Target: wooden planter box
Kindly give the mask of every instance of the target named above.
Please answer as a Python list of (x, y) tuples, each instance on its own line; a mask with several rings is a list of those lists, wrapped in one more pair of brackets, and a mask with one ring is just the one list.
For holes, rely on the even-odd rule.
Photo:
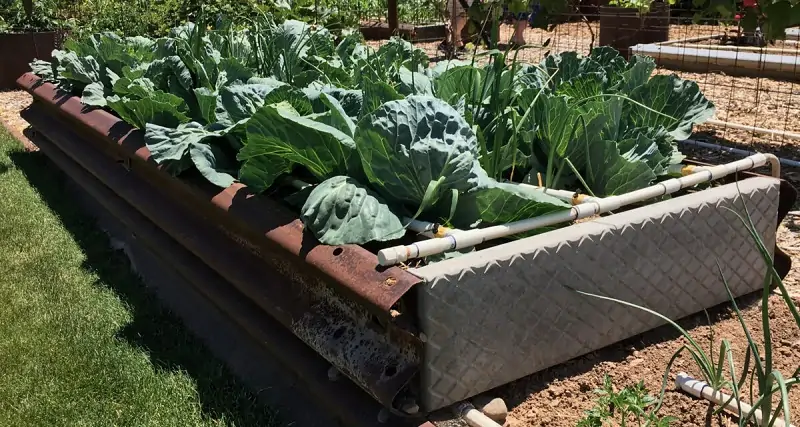
[(624, 57), (628, 58), (630, 47), (639, 44), (645, 44), (662, 42), (669, 40), (669, 22), (670, 10), (668, 5), (664, 3), (653, 3), (649, 12), (642, 16), (638, 16), (638, 9), (609, 6), (603, 6), (599, 7), (600, 21), (599, 45), (604, 46), (610, 46), (618, 50)]
[(0, 34), (0, 90), (16, 89), (16, 80), (23, 74), (30, 70), (29, 63), (36, 59), (51, 60), (53, 50), (61, 47), (66, 36), (66, 31), (51, 31), (49, 32), (37, 32)]

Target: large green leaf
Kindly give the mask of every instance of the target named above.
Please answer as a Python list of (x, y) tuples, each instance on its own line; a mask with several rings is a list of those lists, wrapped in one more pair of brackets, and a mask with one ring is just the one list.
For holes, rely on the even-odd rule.
[(316, 177), (321, 180), (337, 175), (358, 174), (357, 159), (353, 138), (333, 127), (302, 116), (286, 101), (276, 104), (264, 106), (253, 115), (247, 124), (247, 155), (240, 153), (239, 160), (245, 160), (250, 157), (263, 156), (284, 159), (289, 162), (302, 165)]
[(635, 89), (647, 83), (656, 67), (655, 60), (649, 56), (634, 55), (629, 62), (629, 68), (622, 73), (622, 81), (620, 91), (625, 93), (629, 93)]
[(190, 147), (189, 152), (190, 157), (193, 163), (200, 173), (211, 183), (223, 188), (226, 188), (234, 183), (235, 179), (231, 174), (236, 172), (232, 164), (225, 157), (221, 150), (212, 145), (202, 144), (195, 144)]
[(217, 88), (223, 85), (231, 84), (235, 82), (244, 83), (253, 77), (254, 73), (252, 69), (250, 69), (236, 59), (234, 58), (222, 58), (217, 66), (219, 69), (219, 76), (217, 84)]
[(377, 81), (365, 80), (362, 85), (363, 91), (363, 95), (362, 108), (358, 118), (362, 118), (375, 111), (384, 103), (390, 101), (403, 99), (403, 96), (396, 91), (392, 86), (385, 82)]
[(591, 73), (585, 73), (579, 76), (573, 78), (569, 81), (561, 85), (555, 92), (559, 95), (564, 95), (570, 98), (571, 101), (580, 101), (588, 99), (592, 97), (597, 97), (603, 94), (605, 81), (603, 73), (593, 72)]
[(36, 60), (32, 61), (29, 65), (33, 73), (46, 81), (55, 81), (57, 73), (56, 69), (53, 66), (55, 62), (49, 62), (42, 60)]
[(581, 75), (584, 70), (582, 66), (582, 60), (576, 52), (564, 52), (557, 55), (551, 55), (547, 57), (541, 62), (538, 73), (541, 75), (538, 78), (539, 84), (543, 85), (549, 80), (548, 87), (554, 90), (560, 86), (562, 82), (568, 81), (576, 77)]
[(362, 244), (372, 241), (383, 241), (397, 239), (404, 236), (405, 230), (399, 219), (378, 196), (352, 178), (344, 176), (335, 176), (324, 181), (312, 190), (301, 210), (301, 219), (305, 225), (321, 243), (329, 245)]
[(431, 81), (425, 74), (415, 71), (411, 71), (406, 68), (401, 68), (398, 75), (400, 83), (399, 88), (399, 92), (405, 95), (433, 95), (433, 90)]
[(333, 97), (323, 92), (320, 96), (320, 101), (329, 109), (321, 116), (323, 120), (317, 119), (317, 121), (327, 124), (339, 130), (349, 136), (353, 137), (357, 126), (344, 110), (340, 103)]
[(292, 163), (286, 159), (272, 155), (268, 147), (261, 141), (255, 141), (244, 145), (238, 153), (236, 158), (242, 163), (239, 172), (239, 180), (246, 185), (253, 191), (257, 193), (263, 192), (273, 185), (276, 179), (283, 174), (291, 172), (292, 168)]
[(258, 84), (252, 84), (234, 85), (226, 87), (220, 90), (221, 103), (227, 112), (231, 120), (235, 122), (251, 117), (258, 109), (264, 105), (264, 101), (269, 94), (276, 89), (285, 84), (276, 80), (271, 81)]
[(157, 90), (154, 83), (149, 78), (138, 78), (132, 79), (128, 77), (121, 77), (113, 84), (113, 91), (115, 95), (124, 96), (128, 96), (134, 98), (145, 98), (149, 97)]
[(642, 160), (642, 156), (637, 156), (633, 153), (629, 153), (627, 158), (622, 155), (614, 141), (598, 140), (591, 143), (587, 152), (588, 159), (584, 178), (594, 194), (604, 196), (608, 196), (622, 194), (648, 186), (655, 180), (656, 176), (650, 166)]
[(218, 94), (210, 89), (203, 87), (199, 88), (195, 88), (194, 93), (197, 99), (200, 114), (205, 123), (210, 124), (217, 122), (217, 116), (216, 112), (218, 104)]
[(101, 68), (97, 61), (91, 56), (79, 57), (75, 52), (65, 52), (59, 58), (59, 64), (62, 68), (60, 75), (65, 78), (81, 83), (88, 84), (101, 81)]
[(106, 98), (108, 106), (116, 112), (122, 119), (138, 128), (143, 129), (150, 124), (172, 128), (176, 128), (179, 124), (188, 122), (190, 118), (185, 114), (183, 100), (171, 94), (159, 91), (155, 91), (150, 97), (141, 99), (131, 99), (127, 97), (110, 96)]
[(71, 51), (82, 57), (93, 57), (102, 68), (107, 68), (116, 74), (121, 74), (124, 67), (132, 67), (139, 63), (152, 59), (152, 42), (142, 38), (121, 38), (114, 33), (106, 32), (92, 35), (82, 40), (68, 40), (65, 44), (66, 49)]
[(380, 106), (377, 110), (360, 121), (356, 134), (356, 142), (366, 176), (379, 193), (390, 201), (408, 203), (415, 207), (426, 207), (432, 205), (445, 192), (450, 190), (467, 191), (475, 188), (486, 175), (478, 161), (478, 142), (475, 134), (463, 117), (452, 107), (438, 98), (412, 96), (403, 100), (391, 101)]
[(254, 83), (226, 86), (220, 90), (221, 104), (233, 123), (248, 119), (264, 105), (287, 101), (291, 104), (294, 109), (304, 115), (312, 112), (311, 104), (302, 92), (276, 80), (261, 79), (259, 83)]
[(90, 106), (99, 107), (103, 107), (107, 105), (105, 93), (105, 88), (103, 84), (99, 82), (95, 82), (87, 85), (84, 89), (82, 93), (81, 101), (85, 104)]
[[(537, 138), (540, 150), (546, 155), (546, 159), (540, 159), (544, 164), (555, 165), (565, 159), (569, 159), (579, 170), (585, 162), (584, 154), (586, 147), (586, 141), (602, 129), (607, 119), (600, 106), (603, 103), (599, 100), (592, 104), (596, 107), (584, 106), (581, 110), (570, 105), (569, 97), (561, 96), (541, 95), (534, 106), (533, 115), (535, 121), (538, 125), (537, 132)], [(548, 182), (547, 186), (555, 186), (556, 182)]]
[(543, 190), (533, 187), (511, 183), (501, 183), (490, 179), (485, 186), (459, 197), (457, 212), (454, 222), (460, 227), (470, 227), (479, 222), (489, 224), (503, 224), (544, 215), (569, 209), (570, 205), (565, 202), (546, 194)]
[[(678, 151), (676, 142), (662, 126), (655, 128), (639, 128), (627, 129), (621, 136), (618, 141), (618, 146), (622, 155), (626, 157), (630, 157), (627, 153), (636, 153), (636, 155), (644, 155), (640, 158), (645, 161), (653, 170), (656, 175), (662, 175), (666, 173), (667, 169), (670, 165), (680, 163), (685, 157)], [(656, 147), (655, 151), (651, 149), (652, 144)]]
[[(428, 67), (429, 60), (428, 55), (422, 50), (416, 47), (409, 42), (399, 37), (393, 37), (388, 41), (380, 46), (376, 54), (369, 58), (373, 60), (372, 68), (379, 68), (386, 71), (390, 75), (404, 68), (414, 71), (421, 71)], [(388, 78), (388, 75), (383, 76)]]
[(689, 138), (694, 124), (699, 124), (712, 117), (715, 111), (714, 105), (704, 96), (695, 82), (682, 79), (673, 74), (668, 76), (664, 75), (656, 75), (645, 84), (634, 89), (630, 95), (631, 99), (648, 107), (646, 108), (630, 102), (626, 102), (624, 115), (630, 123), (629, 127), (648, 127), (653, 128), (662, 126), (668, 130), (671, 136), (677, 140), (683, 140)]
[(435, 79), (434, 84), (436, 96), (454, 105), (464, 96), (472, 103), (479, 102), (483, 102), (485, 97), (483, 93), (484, 81), (486, 78), (486, 70), (467, 65), (451, 68), (443, 72)]
[[(588, 58), (592, 60), (605, 70), (606, 74), (618, 74), (627, 68), (628, 62), (620, 54), (617, 50), (609, 46), (602, 46), (593, 48)], [(584, 68), (590, 68), (590, 65), (584, 65)]]
[(363, 100), (363, 93), (361, 90), (343, 89), (330, 86), (316, 86), (303, 89), (303, 92), (312, 103), (313, 108), (315, 112), (323, 112), (329, 108), (322, 102), (321, 97), (323, 93), (332, 97), (338, 101), (347, 116), (357, 119), (362, 110)]
[(145, 135), (145, 142), (151, 154), (151, 158), (165, 170), (175, 175), (177, 175), (192, 166), (192, 162), (188, 151), (194, 146), (204, 144), (207, 139), (220, 136), (219, 132), (209, 132), (198, 123), (193, 122), (181, 125), (176, 128), (171, 128), (150, 124), (146, 124)]

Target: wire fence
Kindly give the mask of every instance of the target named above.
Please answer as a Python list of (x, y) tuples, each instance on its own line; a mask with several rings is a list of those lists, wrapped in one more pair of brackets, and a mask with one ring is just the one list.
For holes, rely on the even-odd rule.
[[(758, 32), (746, 33), (740, 30), (735, 20), (724, 22), (709, 18), (697, 19), (695, 10), (663, 7), (657, 8), (655, 3), (650, 13), (642, 17), (620, 8), (583, 4), (575, 7), (575, 11), (555, 18), (557, 24), (546, 30), (523, 25), (522, 37), (527, 46), (519, 51), (517, 59), (528, 62), (540, 62), (546, 55), (570, 51), (586, 55), (595, 46), (612, 45), (625, 54), (642, 54), (654, 57), (658, 65), (657, 73), (675, 73), (683, 78), (696, 81), (704, 93), (716, 106), (715, 123), (699, 126), (693, 138), (710, 142), (753, 150), (776, 152), (791, 159), (800, 160), (800, 49), (800, 30), (789, 29), (784, 39), (766, 43)], [(409, 38), (435, 61), (447, 58), (441, 46), (442, 41), (460, 38), (448, 36), (459, 23), (446, 17), (464, 15), (462, 0), (400, 0), (398, 4), (399, 33)], [(361, 0), (347, 3), (351, 6), (358, 4), (360, 9), (349, 9), (358, 14), (362, 27), (383, 23), (383, 36), (388, 37), (387, 16), (388, 0), (376, 1)], [(517, 22), (507, 14), (501, 18), (499, 47), (504, 48), (513, 41)], [(482, 44), (480, 34), (468, 35), (471, 19), (467, 20), (462, 40)], [(381, 40), (370, 41), (379, 46)], [(334, 9), (345, 10), (344, 5)], [(515, 16), (524, 19), (531, 16)], [(462, 53), (462, 59), (470, 55)]]

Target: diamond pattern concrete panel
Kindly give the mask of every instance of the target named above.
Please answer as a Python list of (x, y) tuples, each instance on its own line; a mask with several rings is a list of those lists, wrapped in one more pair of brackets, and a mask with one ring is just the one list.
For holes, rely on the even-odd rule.
[(743, 200), (767, 248), (775, 246), (779, 180), (759, 176), (730, 184), (705, 190), (469, 254), (411, 271), (427, 282), (420, 289), (419, 305), (420, 325), (427, 338), (422, 375), (423, 404), (426, 410), (434, 410), (662, 325), (657, 317), (625, 306), (575, 294), (563, 285), (644, 305), (676, 320), (728, 300), (719, 273), (717, 260), (736, 297), (760, 289), (766, 268), (745, 227), (731, 210), (741, 213)]

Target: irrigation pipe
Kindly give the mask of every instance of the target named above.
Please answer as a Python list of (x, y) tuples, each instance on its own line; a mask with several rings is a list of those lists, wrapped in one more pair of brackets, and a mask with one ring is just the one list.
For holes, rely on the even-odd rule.
[[(429, 238), (438, 238), (447, 236), (460, 231), (460, 230), (443, 226), (430, 222), (404, 217), (402, 219), (408, 229)], [(293, 177), (288, 177), (285, 181), (287, 184), (299, 190), (303, 190), (312, 186), (311, 184)]]
[(796, 49), (769, 48), (767, 47), (739, 46), (719, 45), (688, 45), (683, 47), (698, 49), (731, 51), (736, 52), (740, 51), (745, 52), (765, 53), (778, 54), (790, 54), (794, 51), (796, 54)]
[(683, 43), (688, 43), (701, 41), (715, 39), (720, 39), (725, 35), (721, 34), (715, 34), (717, 35), (704, 36), (700, 36), (688, 38), (673, 40), (663, 41), (665, 42), (653, 43), (656, 45), (669, 45)]
[(791, 132), (762, 128), (730, 122), (727, 122), (715, 119), (709, 119), (704, 123), (718, 126), (727, 127), (735, 129), (744, 130), (767, 134), (777, 136), (781, 136), (789, 139), (800, 140), (800, 134), (792, 133)]
[[(762, 412), (758, 409), (754, 409), (751, 405), (736, 399), (732, 399), (731, 396), (720, 391), (714, 392), (712, 387), (706, 383), (692, 378), (686, 373), (681, 372), (677, 375), (676, 382), (677, 387), (687, 393), (698, 398), (702, 398), (712, 402), (717, 405), (722, 406), (727, 410), (740, 417), (744, 416), (752, 412), (756, 425), (764, 425)], [(772, 426), (777, 427), (794, 427), (794, 425), (787, 425), (783, 419), (777, 418)]]
[(537, 186), (529, 184), (513, 182), (507, 182), (510, 184), (515, 185), (521, 188), (526, 188), (534, 190), (541, 190), (546, 194), (552, 196), (561, 200), (569, 202), (573, 205), (599, 200), (599, 198), (579, 193), (575, 191), (561, 190)]
[(449, 251), (472, 247), (487, 241), (522, 233), (538, 228), (554, 225), (612, 211), (631, 204), (672, 193), (705, 182), (712, 181), (737, 172), (762, 166), (769, 163), (774, 177), (780, 177), (780, 163), (775, 155), (759, 153), (740, 160), (725, 164), (704, 168), (695, 173), (678, 178), (673, 178), (639, 190), (594, 201), (575, 205), (570, 209), (541, 216), (481, 229), (466, 230), (441, 238), (428, 239), (409, 245), (402, 245), (384, 249), (378, 252), (378, 263), (383, 266), (389, 266), (412, 259), (425, 257)]
[(455, 406), (454, 411), (457, 416), (465, 421), (470, 427), (502, 427), (502, 426), (478, 410), (471, 404), (467, 402), (463, 402)]
[[(736, 148), (721, 146), (722, 145), (708, 143), (701, 141), (687, 139), (679, 142), (682, 144), (704, 148), (745, 156), (756, 154), (756, 152)], [(782, 158), (778, 158), (780, 164), (791, 167), (796, 167), (800, 168), (800, 161)]]
[[(595, 202), (601, 200), (601, 198), (583, 194), (576, 191), (560, 190), (522, 183), (508, 182), (522, 188), (528, 188), (536, 190), (541, 190), (545, 193), (561, 200), (569, 202), (574, 205), (591, 202)], [(678, 176), (683, 176), (699, 172), (706, 168), (690, 165), (677, 164), (670, 165), (667, 171), (667, 175)]]

